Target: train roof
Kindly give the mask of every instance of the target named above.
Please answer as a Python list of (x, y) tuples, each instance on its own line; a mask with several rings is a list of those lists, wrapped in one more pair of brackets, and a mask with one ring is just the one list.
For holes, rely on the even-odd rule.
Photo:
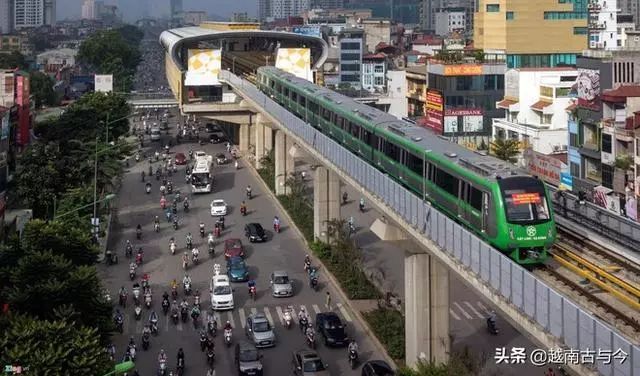
[(442, 159), (446, 159), (478, 174), (484, 177), (493, 179), (497, 176), (505, 177), (515, 175), (527, 175), (521, 170), (509, 163), (479, 151), (473, 151), (450, 141), (444, 136), (437, 135), (428, 129), (398, 118), (388, 113), (358, 102), (353, 99), (326, 88), (318, 86), (311, 82), (274, 67), (259, 67), (259, 70), (281, 78), (319, 98), (332, 102), (346, 112), (351, 111), (355, 115), (367, 121), (373, 126), (381, 128), (402, 138), (407, 142), (422, 150), (440, 154)]

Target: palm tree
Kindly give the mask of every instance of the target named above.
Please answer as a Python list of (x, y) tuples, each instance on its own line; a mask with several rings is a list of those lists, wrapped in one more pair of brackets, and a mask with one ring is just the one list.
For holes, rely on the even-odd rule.
[(495, 140), (490, 143), (491, 153), (498, 158), (507, 161), (511, 163), (516, 163), (517, 159), (516, 156), (520, 153), (519, 146), (519, 141), (515, 139), (496, 138)]

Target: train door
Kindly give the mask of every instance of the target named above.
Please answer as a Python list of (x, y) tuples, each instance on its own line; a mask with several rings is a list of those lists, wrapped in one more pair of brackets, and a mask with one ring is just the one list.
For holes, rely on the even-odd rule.
[(488, 194), (483, 192), (482, 197), (483, 195), (482, 202), (482, 207), (481, 226), (481, 230), (483, 233), (487, 233), (488, 226), (489, 222), (489, 198), (490, 198)]
[(468, 194), (469, 186), (467, 182), (460, 180), (458, 198), (459, 198), (457, 208), (457, 217), (465, 221), (468, 221)]

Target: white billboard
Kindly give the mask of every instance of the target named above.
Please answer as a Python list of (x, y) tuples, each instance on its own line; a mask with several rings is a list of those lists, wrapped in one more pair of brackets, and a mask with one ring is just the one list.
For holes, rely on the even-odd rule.
[(454, 133), (458, 132), (458, 116), (445, 116), (444, 119), (444, 133)]
[(306, 48), (279, 48), (277, 52), (276, 62), (275, 66), (298, 77), (311, 81), (313, 80), (310, 64), (311, 60), (310, 53), (310, 49)]
[(463, 126), (464, 132), (481, 132), (483, 129), (483, 117), (482, 115), (478, 116), (476, 115), (472, 115), (474, 116), (464, 116), (463, 119)]
[(94, 90), (97, 92), (112, 92), (113, 90), (113, 75), (97, 75), (97, 73), (94, 77)]
[(185, 82), (185, 86), (196, 86), (221, 85), (218, 79), (218, 75), (221, 69), (221, 50), (203, 49), (188, 49), (188, 69), (186, 73)]

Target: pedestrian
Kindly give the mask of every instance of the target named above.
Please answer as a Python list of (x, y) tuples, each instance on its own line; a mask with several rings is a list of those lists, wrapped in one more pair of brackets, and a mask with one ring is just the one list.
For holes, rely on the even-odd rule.
[(331, 296), (329, 291), (327, 291), (326, 294), (326, 298), (325, 303), (327, 310), (331, 311)]

